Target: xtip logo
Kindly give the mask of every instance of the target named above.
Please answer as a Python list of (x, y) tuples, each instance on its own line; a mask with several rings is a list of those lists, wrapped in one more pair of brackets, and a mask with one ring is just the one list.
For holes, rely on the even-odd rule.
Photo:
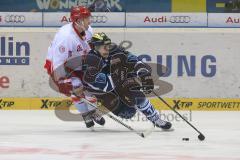
[(2, 99), (0, 99), (0, 109), (12, 107), (14, 106), (14, 101), (6, 101)]
[(183, 109), (190, 109), (190, 108), (193, 104), (193, 102), (186, 102), (178, 100), (174, 100), (173, 103), (174, 101), (174, 107), (172, 108), (176, 109), (180, 109), (178, 110)]
[(14, 38), (12, 37), (0, 37), (0, 65), (29, 65), (30, 48), (30, 44), (27, 42), (21, 42), (15, 41), (14, 43)]
[[(48, 99), (43, 99), (41, 100), (42, 104), (41, 109), (48, 109), (54, 107), (55, 108), (60, 106), (64, 104), (63, 101), (55, 101), (57, 100), (52, 101)], [(65, 105), (70, 106), (72, 105), (72, 102), (71, 101), (67, 101), (67, 104)]]

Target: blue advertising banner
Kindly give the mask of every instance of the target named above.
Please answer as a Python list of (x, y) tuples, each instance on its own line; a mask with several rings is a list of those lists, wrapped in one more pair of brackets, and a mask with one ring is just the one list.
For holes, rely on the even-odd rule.
[(0, 12), (68, 12), (72, 6), (81, 5), (89, 7), (92, 12), (180, 12), (194, 12), (194, 8), (196, 8), (196, 4), (201, 4), (200, 1), (205, 6), (202, 8), (206, 8), (207, 12), (214, 13), (240, 13), (240, 0), (199, 0), (193, 3), (191, 0), (186, 1), (170, 0), (0, 0)]
[(37, 12), (41, 11), (45, 12), (68, 11), (70, 10), (72, 6), (81, 5), (85, 6), (90, 7), (92, 11), (100, 12), (100, 11), (104, 12), (107, 11), (116, 12), (120, 12), (125, 11), (125, 0), (20, 0), (3, 0), (1, 1), (0, 2), (0, 11), (3, 12), (11, 11), (18, 12), (24, 12), (37, 11)]
[(240, 0), (207, 0), (207, 12), (214, 13), (240, 13)]
[(89, 7), (91, 11), (96, 12), (171, 12), (171, 0), (133, 0), (129, 1), (125, 0), (20, 0), (4, 0), (0, 1), (0, 12), (55, 12), (68, 12), (71, 8), (73, 6), (79, 5), (83, 5)]
[(171, 12), (171, 0), (134, 0), (128, 1), (126, 0), (126, 11), (129, 12)]

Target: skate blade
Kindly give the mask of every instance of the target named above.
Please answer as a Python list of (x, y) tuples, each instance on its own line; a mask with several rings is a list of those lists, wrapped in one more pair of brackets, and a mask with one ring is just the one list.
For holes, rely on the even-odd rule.
[(174, 128), (169, 128), (171, 129), (160, 129), (164, 132), (171, 132), (175, 130)]
[(94, 126), (93, 126), (88, 129), (93, 132), (95, 131), (95, 130)]

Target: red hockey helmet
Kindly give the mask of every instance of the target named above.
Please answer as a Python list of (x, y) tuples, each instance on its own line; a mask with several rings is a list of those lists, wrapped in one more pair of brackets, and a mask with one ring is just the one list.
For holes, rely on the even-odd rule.
[(70, 17), (72, 22), (75, 22), (79, 19), (83, 19), (91, 16), (91, 13), (87, 7), (83, 6), (76, 6), (71, 8), (71, 13)]

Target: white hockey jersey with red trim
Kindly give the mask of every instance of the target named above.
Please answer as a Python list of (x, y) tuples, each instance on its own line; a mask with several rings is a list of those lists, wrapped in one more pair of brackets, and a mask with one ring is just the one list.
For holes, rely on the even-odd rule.
[(93, 34), (93, 32), (91, 27), (90, 25), (87, 31), (86, 30), (86, 35), (84, 39), (81, 39), (75, 31), (72, 25), (72, 22), (61, 27), (57, 33), (56, 34), (48, 49), (48, 51), (46, 61), (44, 68), (46, 68), (49, 74), (51, 74), (53, 70), (64, 64), (68, 58), (69, 58), (76, 55), (84, 55), (88, 53), (90, 49), (88, 42), (91, 38)]

